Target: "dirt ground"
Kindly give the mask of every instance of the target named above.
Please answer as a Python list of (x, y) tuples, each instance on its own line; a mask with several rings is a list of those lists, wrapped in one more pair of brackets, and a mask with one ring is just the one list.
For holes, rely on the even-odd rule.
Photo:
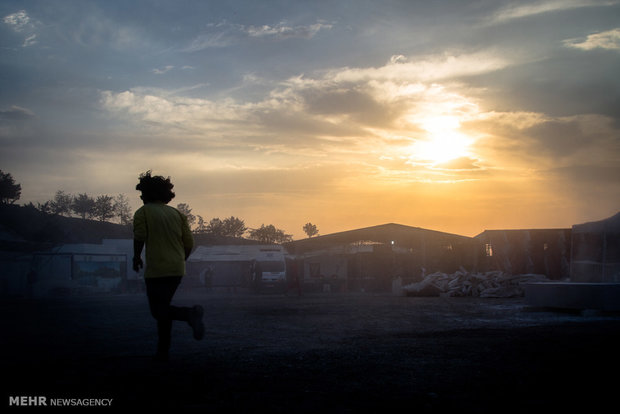
[(603, 406), (616, 400), (620, 370), (620, 315), (591, 312), (571, 313), (527, 308), (523, 299), (420, 298), (365, 294), (259, 295), (178, 292), (174, 303), (205, 306), (206, 338), (195, 342), (186, 323), (175, 323), (170, 363), (151, 362), (156, 340), (155, 324), (143, 295), (92, 296), (37, 299), (3, 299), (0, 303), (4, 406), (13, 411), (24, 408), (9, 406), (9, 396), (45, 396), (49, 398), (113, 398), (113, 408), (175, 408), (175, 412), (352, 412), (554, 412), (586, 409), (590, 412), (606, 411)]

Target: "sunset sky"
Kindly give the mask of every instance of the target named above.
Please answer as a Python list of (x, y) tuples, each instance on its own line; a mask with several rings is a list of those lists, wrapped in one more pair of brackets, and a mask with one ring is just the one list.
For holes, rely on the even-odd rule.
[(23, 190), (19, 204), (47, 201), (58, 189), (75, 194), (127, 194), (135, 209), (140, 203), (135, 187), (139, 173), (149, 170), (172, 178), (177, 196), (170, 204), (185, 203), (204, 218), (237, 216), (251, 228), (270, 223), (301, 239), (303, 224), (313, 222), (323, 234), (392, 222), (471, 236), (488, 229), (569, 227), (574, 224), (606, 218), (620, 211), (620, 0), (466, 1), (380, 1), (352, 0), (330, 1), (89, 1), (1, 1), (0, 8), (0, 170), (11, 173)]

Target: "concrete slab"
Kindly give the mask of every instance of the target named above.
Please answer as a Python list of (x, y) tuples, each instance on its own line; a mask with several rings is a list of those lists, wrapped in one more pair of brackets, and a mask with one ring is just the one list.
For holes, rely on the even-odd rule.
[(538, 307), (585, 310), (588, 309), (606, 311), (620, 311), (620, 283), (584, 283), (562, 282), (543, 282), (539, 283), (529, 283), (523, 284), (527, 306)]

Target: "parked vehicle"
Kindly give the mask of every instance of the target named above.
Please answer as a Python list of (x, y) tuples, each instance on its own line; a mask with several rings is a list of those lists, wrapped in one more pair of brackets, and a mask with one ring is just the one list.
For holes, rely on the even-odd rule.
[(256, 267), (260, 273), (260, 290), (263, 291), (267, 290), (284, 291), (286, 287), (286, 265), (285, 256), (282, 250), (277, 248), (267, 248), (261, 249), (256, 258)]

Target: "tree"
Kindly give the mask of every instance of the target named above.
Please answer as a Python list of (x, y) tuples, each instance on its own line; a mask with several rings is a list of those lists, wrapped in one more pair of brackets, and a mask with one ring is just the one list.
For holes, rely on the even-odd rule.
[(95, 200), (91, 197), (86, 194), (85, 192), (74, 197), (71, 206), (71, 210), (75, 213), (79, 215), (84, 219), (89, 218), (93, 216), (95, 204)]
[(206, 228), (207, 232), (217, 236), (223, 236), (225, 231), (224, 224), (219, 218), (212, 218)]
[(50, 209), (53, 214), (62, 215), (70, 215), (72, 210), (73, 196), (70, 194), (68, 194), (61, 190), (58, 190), (55, 195), (53, 200), (50, 200)]
[(240, 237), (247, 231), (247, 227), (245, 225), (244, 221), (238, 218), (232, 216), (223, 220), (224, 234), (225, 236), (236, 237)]
[(303, 230), (308, 236), (310, 238), (318, 234), (318, 231), (317, 226), (309, 222), (303, 226)]
[(292, 241), (292, 235), (284, 233), (284, 231), (276, 228), (275, 226), (271, 225), (265, 226), (263, 223), (259, 229), (251, 229), (249, 233), (249, 238), (266, 244), (279, 244)]
[(197, 227), (192, 231), (195, 233), (204, 233), (208, 232), (208, 226), (205, 222), (202, 216), (201, 215), (197, 215), (197, 218), (198, 222)]
[(0, 169), (0, 204), (12, 204), (20, 198), (21, 194), (21, 184), (16, 184), (14, 179), (10, 173), (5, 173)]
[(110, 196), (106, 195), (101, 195), (96, 198), (94, 207), (93, 216), (102, 221), (107, 221), (115, 216), (115, 213), (113, 203), (114, 198)]
[(188, 206), (190, 205), (185, 203), (181, 203), (177, 205), (177, 210), (186, 216), (190, 229), (192, 225), (193, 225), (196, 220), (196, 217), (191, 213), (192, 209)]
[(115, 214), (119, 219), (121, 224), (126, 225), (131, 224), (132, 220), (131, 207), (130, 207), (128, 198), (123, 194), (119, 194), (114, 200), (113, 209)]
[(52, 210), (51, 201), (46, 201), (46, 202), (42, 204), (38, 202), (36, 208), (43, 213), (48, 214), (52, 214)]
[[(223, 220), (216, 218), (211, 219), (208, 225), (204, 225), (204, 220), (202, 225), (204, 229), (204, 232), (210, 233), (217, 236), (240, 237), (247, 231), (244, 221), (238, 218), (232, 216)], [(201, 225), (199, 219), (199, 228)]]

